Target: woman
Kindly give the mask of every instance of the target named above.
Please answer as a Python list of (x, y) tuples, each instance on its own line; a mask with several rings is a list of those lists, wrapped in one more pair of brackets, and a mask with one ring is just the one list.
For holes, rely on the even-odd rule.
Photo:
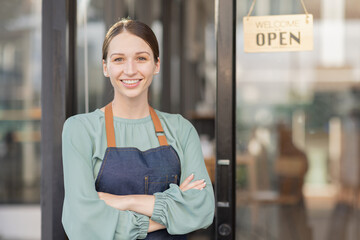
[(81, 114), (71, 117), (65, 122), (63, 132), (63, 156), (65, 191), (62, 222), (69, 238), (77, 240), (86, 239), (186, 239), (185, 234), (201, 228), (206, 228), (212, 223), (214, 211), (214, 196), (210, 180), (204, 163), (198, 136), (193, 126), (181, 116), (153, 110), (148, 104), (148, 90), (153, 78), (160, 71), (160, 63), (158, 45), (155, 35), (149, 27), (141, 22), (130, 20), (120, 20), (109, 29), (103, 44), (103, 71), (105, 76), (109, 77), (114, 90), (114, 100), (105, 107), (88, 114)]

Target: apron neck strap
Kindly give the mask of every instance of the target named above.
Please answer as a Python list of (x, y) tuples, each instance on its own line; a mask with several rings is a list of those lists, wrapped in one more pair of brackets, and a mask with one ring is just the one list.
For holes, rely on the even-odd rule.
[(112, 106), (112, 102), (110, 102), (105, 108), (105, 122), (107, 141), (107, 146), (110, 147), (116, 147), (115, 133), (114, 129), (113, 118)]
[(154, 109), (150, 106), (149, 105), (150, 114), (152, 119), (153, 125), (154, 123), (155, 130), (160, 146), (166, 146), (168, 145), (166, 137), (160, 121), (157, 114), (156, 113)]
[[(109, 104), (105, 106), (105, 122), (107, 141), (107, 146), (110, 147), (116, 147), (115, 133), (114, 128), (113, 119), (112, 102), (109, 103)], [(166, 146), (168, 145), (166, 137), (159, 118), (154, 109), (150, 106), (149, 105), (149, 109), (153, 124), (154, 124), (155, 130), (160, 146)]]

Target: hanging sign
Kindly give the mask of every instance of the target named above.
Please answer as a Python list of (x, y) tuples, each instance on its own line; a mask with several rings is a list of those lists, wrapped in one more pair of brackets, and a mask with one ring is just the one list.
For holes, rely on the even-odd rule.
[(297, 51), (309, 51), (313, 49), (313, 18), (312, 14), (308, 14), (304, 5), (303, 6), (306, 14), (287, 15), (257, 16), (250, 16), (253, 6), (250, 10), (248, 16), (243, 18), (244, 38), (244, 51), (249, 53), (262, 52), (274, 52)]

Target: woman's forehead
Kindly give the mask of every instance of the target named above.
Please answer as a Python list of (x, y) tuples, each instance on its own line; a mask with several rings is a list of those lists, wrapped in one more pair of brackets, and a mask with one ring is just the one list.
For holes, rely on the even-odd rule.
[(111, 41), (109, 45), (109, 53), (111, 54), (115, 52), (118, 52), (122, 54), (128, 54), (132, 53), (133, 54), (141, 52), (147, 52), (151, 54), (153, 54), (151, 49), (149, 45), (141, 38), (135, 35), (131, 34), (127, 32), (123, 32), (115, 36)]

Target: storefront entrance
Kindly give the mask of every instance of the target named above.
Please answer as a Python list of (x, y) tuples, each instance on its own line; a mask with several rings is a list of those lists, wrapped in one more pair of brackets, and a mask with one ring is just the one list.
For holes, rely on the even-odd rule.
[[(158, 36), (161, 44), (162, 71), (151, 91), (151, 100), (154, 107), (167, 112), (180, 113), (194, 124), (202, 141), (205, 160), (216, 191), (216, 216), (213, 226), (207, 230), (194, 233), (192, 239), (340, 239), (351, 240), (360, 238), (359, 225), (359, 193), (360, 177), (359, 129), (360, 35), (360, 7), (357, 0), (327, 0), (305, 1), (308, 12), (314, 15), (314, 51), (302, 52), (244, 53), (242, 19), (249, 11), (252, 2), (247, 0), (192, 1), (147, 0), (75, 1), (43, 0), (42, 5), (42, 102), (41, 123), (42, 239), (65, 239), (61, 223), (61, 211), (63, 195), (61, 153), (61, 135), (62, 125), (66, 118), (74, 114), (91, 111), (106, 104), (111, 98), (111, 87), (102, 76), (101, 63), (101, 45), (106, 29), (120, 17), (133, 17), (150, 25)], [(253, 16), (304, 13), (300, 0), (258, 0), (253, 11)], [(40, 135), (35, 133), (35, 144), (22, 143), (26, 151), (33, 151), (32, 155), (23, 154), (24, 163), (30, 164), (34, 171), (40, 172), (40, 162), (35, 161)], [(40, 180), (39, 174), (32, 175), (27, 166), (23, 179), (33, 181), (26, 189), (34, 188), (39, 193)], [(39, 113), (35, 122), (24, 126), (31, 133), (38, 132)], [(16, 51), (1, 46), (2, 59)], [(40, 201), (31, 194), (27, 194), (31, 203)], [(41, 99), (37, 96), (28, 99)], [(1, 61), (3, 65), (10, 61)]]

